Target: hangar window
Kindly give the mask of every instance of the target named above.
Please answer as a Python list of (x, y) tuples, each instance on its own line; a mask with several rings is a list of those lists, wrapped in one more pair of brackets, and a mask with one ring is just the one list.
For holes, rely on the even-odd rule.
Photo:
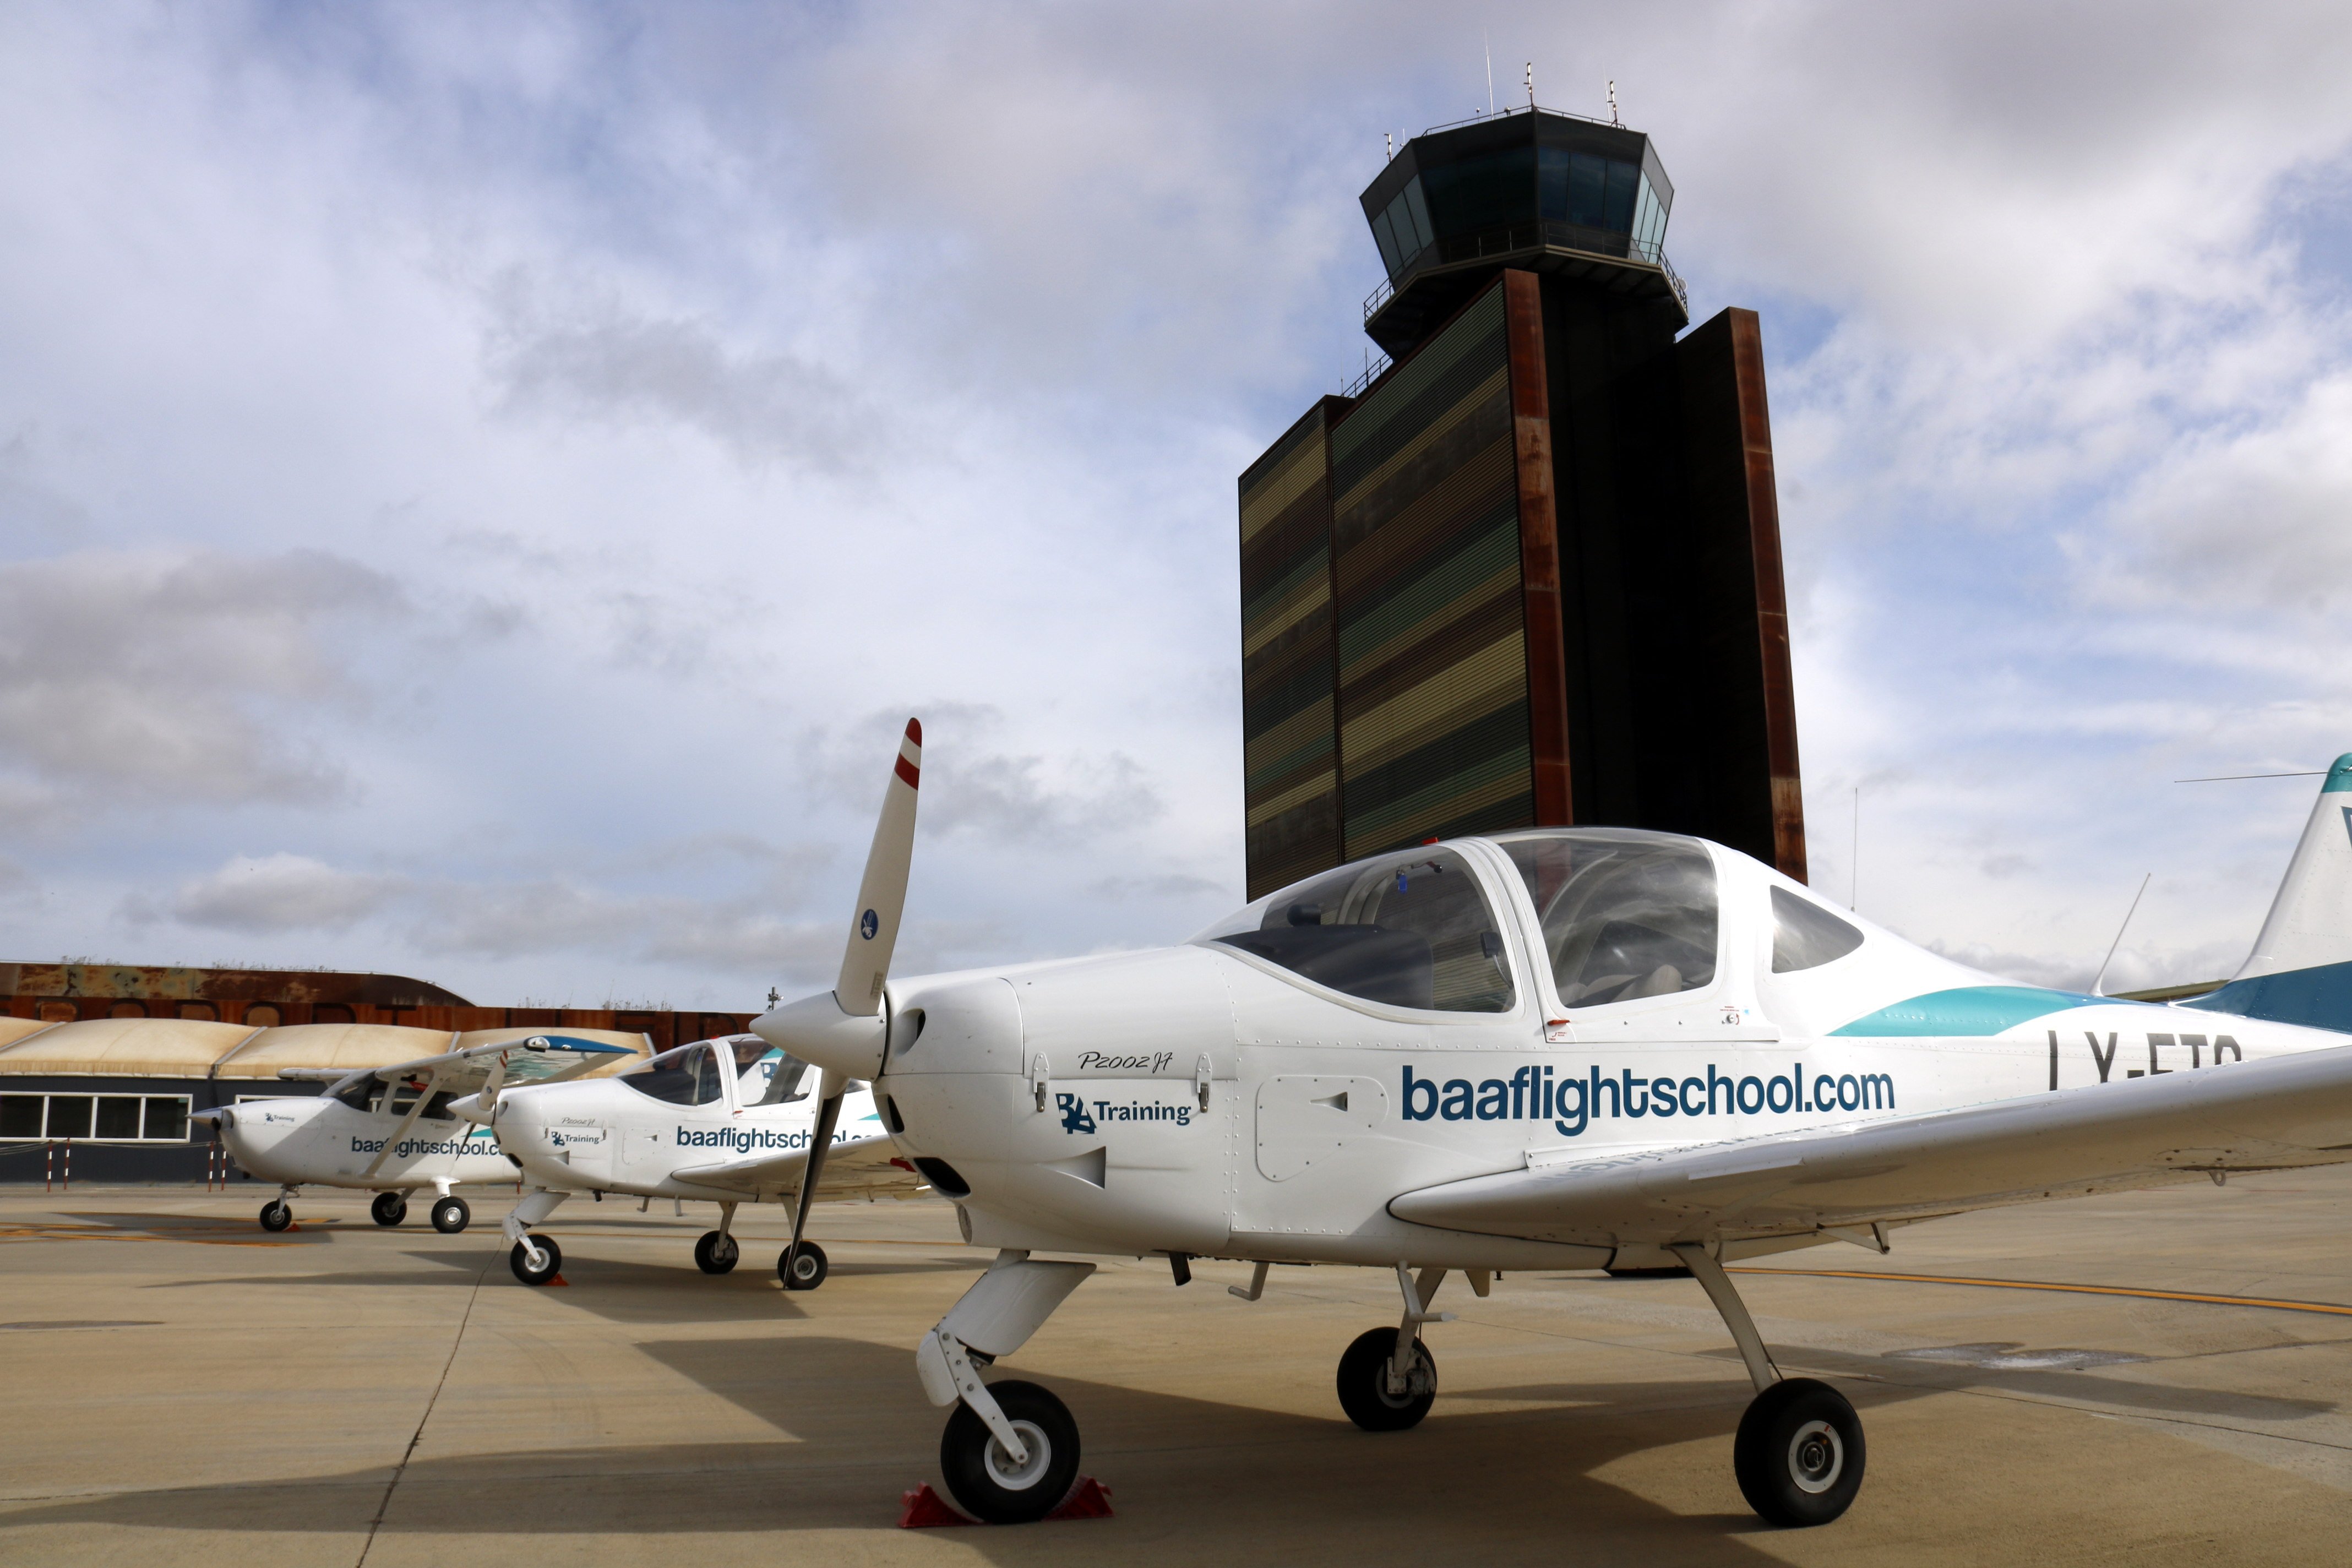
[(1771, 972), (1779, 973), (1808, 970), (1840, 959), (1858, 948), (1864, 940), (1861, 931), (1819, 906), (1777, 885), (1770, 891), (1775, 930)]
[(1697, 839), (1629, 829), (1549, 830), (1497, 838), (1523, 877), (1539, 919), (1560, 1002), (1570, 1006), (1594, 1006), (1706, 988), (1715, 978), (1717, 928), (1717, 888), (1712, 859)]
[(1516, 997), (1498, 922), (1469, 864), (1452, 849), (1424, 847), (1356, 863), (1270, 895), (1193, 940), (1234, 947), (1336, 991), (1369, 1001), (1413, 1009), (1493, 1013), (1509, 1011)]
[(618, 1081), (656, 1100), (686, 1107), (717, 1102), (722, 1091), (717, 1051), (709, 1042), (698, 1042), (653, 1058), (618, 1076)]
[(68, 1139), (104, 1142), (185, 1142), (189, 1104), (187, 1096), (0, 1094), (0, 1139), (30, 1141)]

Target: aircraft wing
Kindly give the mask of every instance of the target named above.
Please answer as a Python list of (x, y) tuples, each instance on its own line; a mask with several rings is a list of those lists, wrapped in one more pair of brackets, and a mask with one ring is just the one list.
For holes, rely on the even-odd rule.
[(483, 1090), (497, 1072), (502, 1086), (551, 1083), (576, 1077), (597, 1067), (605, 1058), (635, 1054), (626, 1047), (560, 1034), (550, 1034), (521, 1039), (481, 1045), (412, 1061), (354, 1071), (309, 1068), (285, 1068), (277, 1076), (285, 1080), (331, 1082), (331, 1094), (352, 1083), (373, 1078), (386, 1083), (424, 1082), (438, 1077), (439, 1090), (457, 1097)]
[(1589, 1158), (1533, 1156), (1528, 1168), (1423, 1188), (1391, 1200), (1390, 1213), (1411, 1223), (1483, 1234), (1595, 1245), (1754, 1238), (1913, 1219), (2049, 1198), (2141, 1187), (2198, 1175), (2352, 1162), (2352, 1046), (2064, 1090), (1973, 1107), (1733, 1142)]
[[(856, 1198), (909, 1198), (929, 1190), (929, 1184), (904, 1161), (896, 1156), (888, 1138), (877, 1136), (835, 1142), (825, 1160), (815, 1197), (819, 1201)], [(701, 1186), (736, 1191), (761, 1201), (790, 1200), (798, 1194), (806, 1161), (805, 1151), (767, 1153), (673, 1171), (675, 1180)]]

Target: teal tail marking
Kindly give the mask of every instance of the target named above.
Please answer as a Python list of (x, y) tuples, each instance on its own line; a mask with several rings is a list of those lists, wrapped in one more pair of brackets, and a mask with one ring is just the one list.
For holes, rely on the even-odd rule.
[(2343, 1032), (2352, 1032), (2352, 961), (2236, 980), (2215, 991), (2182, 1003), (2182, 1006)]
[(1999, 1034), (2018, 1024), (2052, 1013), (2088, 1005), (2142, 1005), (2083, 994), (2022, 986), (1978, 986), (1950, 989), (1915, 997), (1881, 1009), (1831, 1032), (1837, 1037), (1986, 1037)]

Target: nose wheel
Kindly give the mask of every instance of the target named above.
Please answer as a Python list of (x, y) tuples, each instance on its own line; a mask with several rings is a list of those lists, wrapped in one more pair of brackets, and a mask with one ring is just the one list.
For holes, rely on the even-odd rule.
[(694, 1254), (698, 1268), (706, 1275), (725, 1275), (735, 1267), (740, 1258), (740, 1247), (732, 1235), (715, 1230), (702, 1236), (696, 1244)]
[(1077, 1426), (1064, 1403), (1045, 1388), (1024, 1381), (1012, 1380), (990, 1384), (988, 1389), (1026, 1451), (1018, 1459), (968, 1405), (957, 1405), (940, 1438), (940, 1465), (950, 1495), (967, 1512), (988, 1523), (1022, 1523), (1042, 1519), (1066, 1495), (1076, 1479), (1080, 1451)]
[(371, 1214), (375, 1225), (385, 1227), (398, 1226), (404, 1220), (406, 1210), (405, 1195), (397, 1192), (383, 1192), (376, 1195), (371, 1205)]
[(829, 1265), (823, 1249), (814, 1243), (803, 1239), (795, 1251), (790, 1247), (779, 1257), (778, 1268), (781, 1281), (788, 1290), (812, 1290), (822, 1285), (829, 1271)]
[[(516, 1278), (524, 1284), (537, 1286), (546, 1285), (554, 1279), (560, 1270), (562, 1260), (560, 1247), (549, 1237), (531, 1235), (515, 1244), (510, 1253), (510, 1267)], [(535, 1263), (532, 1258), (534, 1248), (540, 1256)]]
[(1800, 1378), (1782, 1381), (1759, 1394), (1743, 1415), (1735, 1441), (1734, 1466), (1740, 1490), (1756, 1512), (1769, 1522), (1788, 1527), (1825, 1524), (1845, 1512), (1863, 1484), (1866, 1453), (1862, 1426), (1851, 1404), (1837, 1390), (1817, 1380)]

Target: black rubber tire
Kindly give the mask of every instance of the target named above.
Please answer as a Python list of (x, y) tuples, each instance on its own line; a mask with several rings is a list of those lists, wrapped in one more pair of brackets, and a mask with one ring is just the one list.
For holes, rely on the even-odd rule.
[(1386, 1368), (1395, 1350), (1397, 1330), (1385, 1327), (1368, 1331), (1351, 1342), (1340, 1359), (1337, 1377), (1338, 1396), (1345, 1413), (1360, 1429), (1378, 1432), (1406, 1430), (1421, 1423), (1433, 1405), (1436, 1387), (1434, 1359), (1424, 1342), (1416, 1342), (1418, 1363), (1426, 1375), (1424, 1387), (1402, 1398), (1388, 1394), (1385, 1384)]
[(1742, 1416), (1735, 1441), (1735, 1472), (1743, 1495), (1759, 1517), (1780, 1526), (1815, 1526), (1832, 1521), (1846, 1511), (1863, 1485), (1867, 1452), (1860, 1421), (1850, 1403), (1834, 1388), (1815, 1379), (1786, 1379), (1758, 1394)]
[(436, 1200), (431, 1210), (431, 1222), (436, 1231), (443, 1234), (453, 1235), (464, 1232), (470, 1221), (470, 1208), (462, 1198), (452, 1195)]
[(788, 1290), (814, 1290), (823, 1284), (829, 1271), (829, 1264), (824, 1250), (815, 1243), (804, 1239), (800, 1243), (793, 1274), (785, 1274), (785, 1262), (792, 1254), (790, 1247), (779, 1256), (778, 1271), (780, 1279)]
[(740, 1247), (734, 1237), (715, 1230), (705, 1234), (696, 1242), (694, 1255), (697, 1267), (707, 1275), (725, 1275), (733, 1269), (740, 1258)]
[(536, 1272), (530, 1268), (526, 1247), (523, 1242), (515, 1243), (510, 1253), (510, 1267), (516, 1278), (527, 1285), (541, 1286), (548, 1284), (557, 1277), (562, 1261), (560, 1247), (549, 1237), (533, 1234), (529, 1240), (545, 1255), (544, 1267)]
[(377, 1226), (386, 1227), (397, 1226), (404, 1220), (406, 1210), (405, 1195), (397, 1192), (383, 1192), (377, 1194), (371, 1205), (371, 1215)]
[(275, 1233), (286, 1231), (292, 1224), (293, 1216), (289, 1205), (282, 1199), (274, 1199), (260, 1210), (259, 1222), (264, 1230)]
[(1066, 1497), (1077, 1479), (1080, 1447), (1078, 1429), (1066, 1405), (1048, 1390), (1025, 1381), (1009, 1380), (990, 1385), (991, 1394), (1032, 1449), (1030, 1464), (1016, 1474), (1002, 1462), (991, 1464), (992, 1452), (1001, 1457), (1003, 1449), (982, 1421), (969, 1406), (959, 1403), (945, 1426), (940, 1444), (940, 1466), (950, 1495), (964, 1510), (988, 1524), (1026, 1523), (1043, 1518)]

